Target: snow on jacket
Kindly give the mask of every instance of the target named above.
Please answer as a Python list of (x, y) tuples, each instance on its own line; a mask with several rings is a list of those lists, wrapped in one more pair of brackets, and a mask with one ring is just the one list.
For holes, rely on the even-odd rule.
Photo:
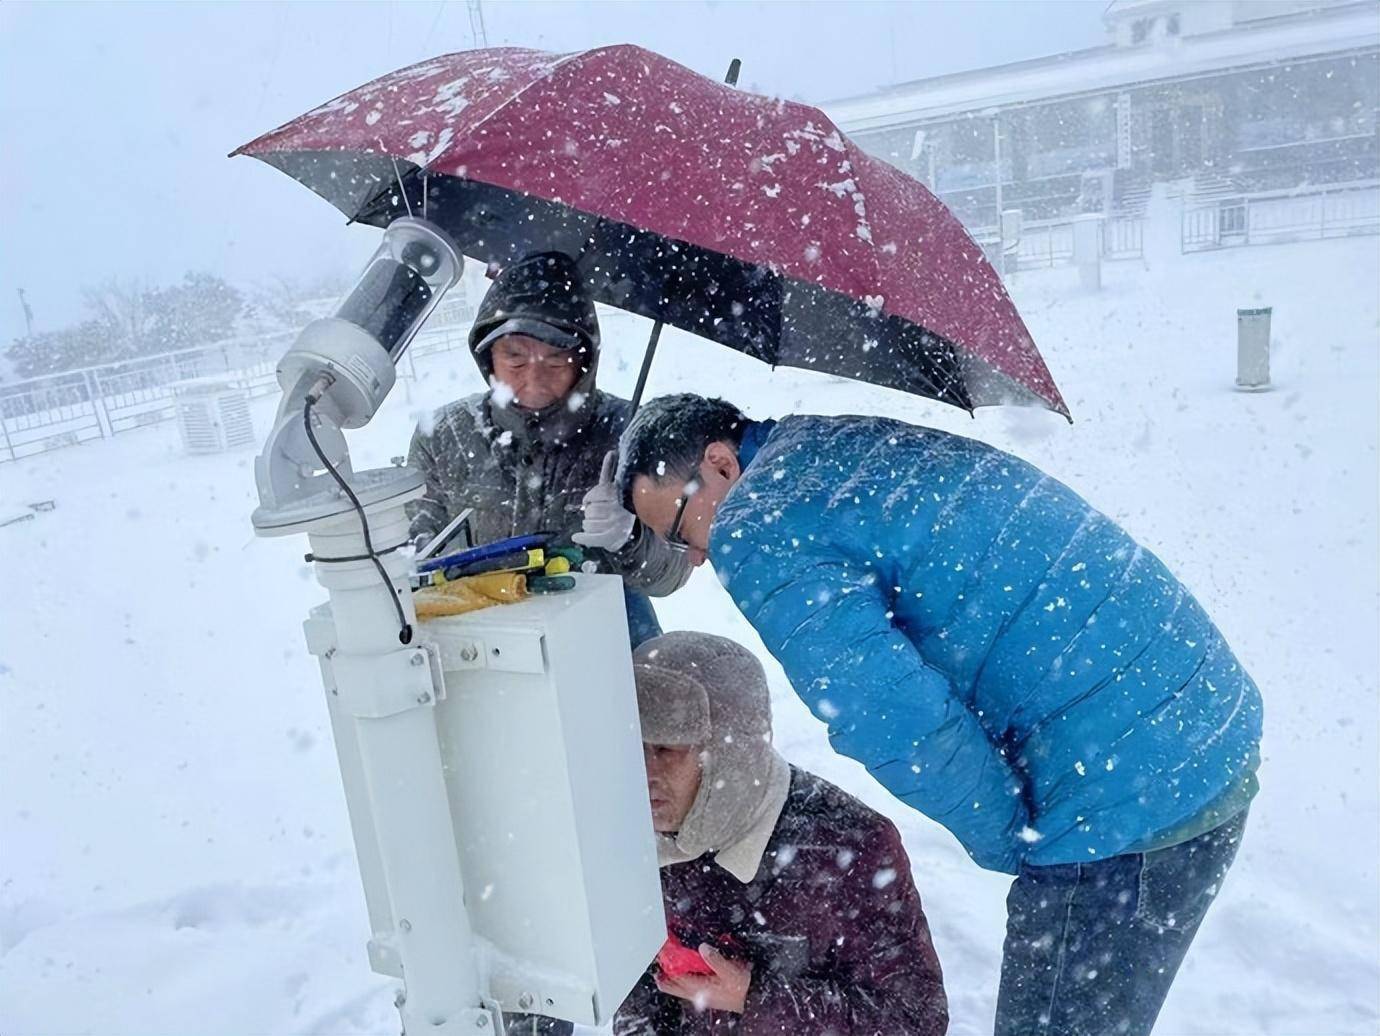
[(716, 863), (713, 854), (661, 868), (664, 902), (672, 932), (688, 947), (709, 943), (731, 957), (752, 961), (753, 971), (742, 1015), (719, 1011), (698, 1012), (688, 1002), (660, 993), (648, 971), (615, 1015), (614, 1036), (651, 1036), (719, 1033), (752, 1036), (940, 1036), (947, 1028), (947, 1006), (940, 968), (900, 836), (890, 822), (839, 789), (804, 771), (792, 769), (790, 791), (754, 879), (745, 884)]
[[(572, 545), (571, 537), (583, 527), (583, 495), (598, 483), (605, 454), (614, 449), (630, 415), (630, 404), (596, 388), (600, 336), (595, 310), (568, 256), (546, 252), (513, 263), (499, 274), (483, 299), (469, 337), (472, 356), (485, 380), (493, 378), (489, 349), (477, 349), (488, 332), (513, 317), (531, 317), (578, 334), (589, 344), (588, 362), (569, 395), (535, 412), (501, 401), (491, 390), (443, 406), (413, 436), (408, 462), (426, 476), (425, 496), (408, 505), (411, 539), (419, 545), (436, 536), (463, 508), (474, 508), (472, 528), (477, 544), (539, 531), (555, 532), (557, 545)], [(631, 542), (614, 554), (600, 553), (610, 571), (622, 575), (627, 585), (657, 597), (670, 594), (689, 577), (688, 561), (638, 522)], [(650, 604), (640, 602), (653, 626)]]
[[(589, 408), (588, 423), (568, 441), (552, 446), (544, 443), (535, 430), (505, 428), (495, 421), (492, 393), (477, 394), (446, 405), (433, 414), (429, 429), (420, 425), (412, 439), (408, 462), (426, 476), (425, 496), (409, 505), (411, 539), (420, 545), (435, 536), (464, 508), (474, 508), (472, 527), (477, 544), (537, 531), (555, 531), (557, 544), (567, 545), (583, 525), (582, 502), (584, 494), (598, 482), (605, 453), (615, 448), (628, 417), (629, 403), (594, 389), (585, 405)], [(607, 558), (610, 570), (623, 576), (628, 585), (658, 597), (678, 589), (689, 573), (683, 557), (668, 549), (660, 538), (639, 524), (630, 544)]]
[(1198, 603), (1156, 557), (1067, 487), (1013, 456), (967, 438), (881, 418), (797, 416), (748, 428), (739, 455), (745, 471), (720, 508), (710, 534), (710, 558), (728, 591), (816, 716), (826, 722), (835, 750), (860, 761), (896, 796), (947, 827), (983, 867), (1014, 873), (1021, 861), (1034, 865), (1080, 863), (1146, 848), (1255, 780), (1262, 711), (1258, 690)]

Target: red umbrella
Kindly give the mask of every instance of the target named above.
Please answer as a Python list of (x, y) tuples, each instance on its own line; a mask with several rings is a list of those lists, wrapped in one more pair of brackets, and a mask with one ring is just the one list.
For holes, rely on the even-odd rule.
[(410, 211), (439, 223), (473, 257), (501, 264), (533, 251), (558, 249), (576, 256), (598, 299), (693, 331), (771, 363), (816, 369), (925, 395), (967, 408), (1005, 402), (1039, 402), (1067, 416), (1062, 397), (998, 276), (957, 219), (921, 184), (858, 148), (816, 107), (740, 92), (639, 47), (615, 46), (562, 56), (513, 47), (467, 51), (404, 68), (341, 96), (236, 150), (272, 164), (310, 187), (352, 218), (382, 226)]

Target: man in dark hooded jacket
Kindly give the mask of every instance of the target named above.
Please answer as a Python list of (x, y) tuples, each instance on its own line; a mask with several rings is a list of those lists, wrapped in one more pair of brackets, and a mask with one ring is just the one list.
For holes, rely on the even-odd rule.
[(612, 464), (606, 462), (630, 416), (630, 404), (596, 388), (600, 333), (595, 307), (571, 258), (560, 252), (533, 254), (509, 265), (497, 276), (483, 300), (469, 336), (470, 351), (491, 389), (441, 407), (413, 436), (408, 462), (426, 474), (426, 495), (408, 505), (412, 540), (419, 546), (438, 535), (453, 518), (469, 507), (476, 544), (539, 531), (556, 533), (555, 545), (580, 544), (606, 570), (625, 578), (630, 631), (634, 645), (660, 631), (646, 595), (663, 596), (680, 587), (691, 572), (687, 561), (626, 511), (612, 483)]
[(840, 789), (787, 763), (772, 747), (770, 701), (763, 665), (744, 647), (723, 637), (684, 630), (648, 640), (633, 653), (639, 714), (670, 938), (654, 964), (621, 1006), (614, 1019), (614, 1036), (710, 1036), (943, 1036), (949, 1019), (942, 977), (904, 847), (894, 825)]

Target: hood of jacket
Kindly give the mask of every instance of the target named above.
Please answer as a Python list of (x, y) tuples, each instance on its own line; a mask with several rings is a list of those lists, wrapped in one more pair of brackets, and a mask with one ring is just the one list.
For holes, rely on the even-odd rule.
[(753, 879), (791, 784), (789, 767), (771, 745), (770, 697), (764, 670), (754, 655), (736, 642), (706, 633), (679, 630), (643, 642), (633, 656), (642, 737), (646, 743), (699, 746), (702, 778), (694, 801), (678, 832), (657, 835), (659, 863), (664, 866), (695, 859), (707, 852), (716, 852), (720, 863), (743, 883)]
[[(486, 292), (469, 335), (471, 355), (490, 388), (488, 399), (489, 419), (496, 428), (511, 435), (515, 445), (528, 449), (559, 448), (579, 439), (586, 432), (595, 415), (595, 398), (600, 336), (595, 304), (572, 258), (560, 252), (546, 252), (526, 256), (503, 269)], [(493, 365), (489, 347), (480, 348), (489, 332), (512, 319), (536, 320), (577, 336), (587, 349), (588, 361), (568, 395), (537, 411), (519, 407), (509, 400), (510, 393), (494, 391)]]

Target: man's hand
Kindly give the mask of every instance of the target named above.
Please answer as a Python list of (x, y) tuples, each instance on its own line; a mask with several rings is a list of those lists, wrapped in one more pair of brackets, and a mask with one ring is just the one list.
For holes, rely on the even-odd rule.
[(613, 553), (625, 546), (632, 537), (637, 521), (637, 517), (623, 507), (614, 481), (617, 459), (616, 451), (609, 451), (604, 459), (599, 483), (585, 494), (582, 505), (584, 515), (582, 531), (575, 534), (571, 539), (582, 546), (602, 549)]
[(685, 975), (675, 978), (656, 976), (656, 984), (662, 993), (690, 1001), (697, 1011), (718, 1010), (742, 1014), (751, 979), (752, 963), (730, 960), (707, 944), (700, 944), (698, 952), (712, 970), (712, 975)]

